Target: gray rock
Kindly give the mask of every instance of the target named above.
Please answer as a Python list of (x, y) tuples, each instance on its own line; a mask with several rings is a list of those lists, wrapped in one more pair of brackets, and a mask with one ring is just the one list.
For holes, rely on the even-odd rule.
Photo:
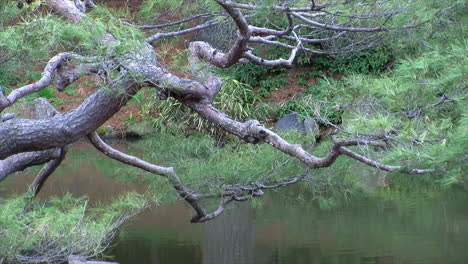
[(319, 126), (316, 121), (312, 118), (308, 117), (303, 122), (299, 121), (299, 118), (296, 112), (292, 112), (279, 119), (274, 126), (274, 131), (281, 132), (294, 130), (308, 134), (313, 135), (319, 135)]
[(299, 131), (304, 132), (306, 131), (303, 123), (299, 121), (297, 113), (293, 112), (286, 115), (277, 121), (274, 127), (274, 131), (281, 132), (295, 130)]
[(314, 135), (319, 135), (319, 126), (315, 120), (309, 117), (307, 117), (304, 121), (304, 125), (305, 131), (307, 134)]
[(124, 133), (128, 133), (136, 135), (140, 135), (140, 137), (142, 137), (149, 134), (155, 133), (155, 129), (154, 126), (152, 126), (151, 122), (147, 121), (140, 121), (142, 122), (138, 122), (130, 126)]
[(58, 112), (48, 101), (47, 99), (43, 98), (36, 98), (33, 102), (29, 104), (25, 107), (27, 112), (27, 114), (26, 114), (29, 118), (36, 119), (50, 118), (57, 114)]

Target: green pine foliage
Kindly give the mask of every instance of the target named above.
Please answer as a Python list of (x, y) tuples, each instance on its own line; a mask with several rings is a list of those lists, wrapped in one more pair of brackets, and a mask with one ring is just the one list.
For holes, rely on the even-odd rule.
[[(60, 52), (72, 51), (81, 55), (96, 56), (104, 59), (110, 56), (122, 56), (132, 52), (138, 52), (140, 46), (144, 40), (144, 35), (138, 30), (125, 24), (105, 8), (96, 8), (79, 24), (67, 23), (50, 13), (43, 16), (34, 16), (25, 14), (21, 17), (22, 21), (13, 25), (4, 26), (0, 30), (0, 60), (4, 57), (12, 57), (7, 62), (0, 64), (0, 84), (5, 86), (32, 81), (24, 77), (24, 72), (35, 71), (39, 68), (44, 67), (46, 61), (52, 56)], [(112, 34), (116, 40), (111, 45), (101, 42), (108, 32)]]
[(150, 195), (142, 195), (134, 193), (129, 193), (109, 204), (90, 208), (88, 198), (77, 198), (69, 195), (59, 198), (53, 198), (46, 202), (32, 201), (26, 196), (20, 196), (0, 201), (0, 252), (1, 260), (8, 263), (64, 263), (71, 254), (89, 257), (101, 257), (104, 251), (109, 245), (115, 233), (116, 229), (134, 215), (156, 202), (157, 198)]

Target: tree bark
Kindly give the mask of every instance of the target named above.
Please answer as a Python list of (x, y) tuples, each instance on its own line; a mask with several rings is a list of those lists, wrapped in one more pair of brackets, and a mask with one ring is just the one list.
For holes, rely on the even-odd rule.
[(63, 147), (94, 131), (115, 114), (128, 100), (137, 90), (138, 87), (133, 79), (128, 79), (111, 87), (109, 91), (99, 90), (89, 97), (77, 108), (65, 114), (60, 114), (48, 119), (33, 120), (25, 119), (15, 119), (0, 123), (0, 159), (4, 159), (12, 155), (23, 152), (38, 151), (47, 149)]

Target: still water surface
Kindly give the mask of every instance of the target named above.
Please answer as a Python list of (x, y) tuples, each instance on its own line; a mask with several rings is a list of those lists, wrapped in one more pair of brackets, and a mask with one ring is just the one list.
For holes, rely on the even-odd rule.
[[(119, 232), (116, 238), (117, 245), (108, 253), (118, 262), (124, 264), (199, 264), (316, 264), (341, 264), (366, 263), (387, 264), (446, 263), (461, 264), (468, 263), (468, 194), (461, 192), (448, 194), (441, 197), (388, 202), (371, 200), (354, 201), (350, 207), (331, 210), (321, 210), (310, 203), (298, 203), (285, 198), (279, 193), (265, 197), (263, 205), (255, 207), (248, 203), (233, 207), (219, 219), (203, 224), (190, 224), (191, 210), (182, 202), (166, 204), (140, 214)], [(88, 195), (92, 201), (104, 201), (128, 190), (144, 191), (146, 187), (123, 181), (125, 172), (115, 172), (119, 165), (83, 145), (75, 147), (68, 155), (65, 163), (47, 183), (39, 198), (46, 199), (51, 195), (61, 195), (67, 192), (77, 195)], [(34, 176), (35, 170), (13, 176), (0, 186), (0, 198), (16, 192), (24, 192)], [(130, 152), (137, 154), (143, 150), (144, 142), (133, 146)]]

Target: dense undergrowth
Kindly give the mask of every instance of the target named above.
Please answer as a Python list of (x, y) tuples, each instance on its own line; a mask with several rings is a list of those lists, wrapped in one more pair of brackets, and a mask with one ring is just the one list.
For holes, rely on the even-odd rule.
[[(236, 65), (228, 69), (215, 71), (225, 80), (223, 86), (213, 105), (239, 120), (256, 119), (268, 124), (290, 112), (297, 112), (301, 118), (313, 117), (322, 128), (340, 125), (345, 132), (339, 131), (338, 136), (392, 133), (392, 150), (383, 152), (367, 148), (360, 150), (380, 161), (399, 164), (408, 167), (433, 167), (439, 172), (434, 175), (419, 177), (423, 183), (437, 183), (445, 188), (454, 184), (464, 184), (466, 176), (464, 172), (467, 123), (466, 101), (467, 43), (462, 36), (466, 35), (466, 1), (449, 1), (442, 3), (421, 0), (405, 6), (415, 12), (391, 22), (393, 26), (397, 26), (410, 17), (425, 21), (420, 27), (408, 32), (398, 32), (381, 39), (380, 44), (373, 48), (339, 56), (312, 56), (302, 53), (297, 59), (292, 71), (301, 70), (296, 76), (295, 85), (302, 87), (304, 91), (299, 98), (280, 103), (267, 103), (271, 92), (287, 88), (292, 73), (290, 69), (262, 67), (254, 64)], [(13, 3), (2, 7), (3, 13), (0, 22), (4, 27), (0, 30), (2, 62), (0, 66), (0, 84), (7, 89), (25, 84), (40, 78), (37, 64), (31, 62), (45, 60), (53, 54), (64, 51), (74, 51), (84, 55), (115, 56), (133, 51), (144, 39), (143, 33), (134, 28), (126, 26), (120, 18), (146, 20), (156, 10), (179, 8), (174, 1), (161, 3), (154, 0), (144, 1), (138, 14), (127, 9), (113, 10), (98, 8), (90, 13), (87, 19), (78, 25), (64, 24), (53, 15), (27, 16), (40, 2), (19, 10)], [(141, 105), (140, 111), (144, 118), (150, 121), (160, 131), (183, 131), (187, 134), (198, 131), (220, 136), (223, 141), (230, 139), (223, 132), (202, 119), (174, 100), (158, 101), (154, 89), (136, 95), (133, 101)], [(268, 58), (288, 57), (288, 50), (267, 47), (258, 50)], [(269, 23), (266, 15), (277, 16), (266, 9), (261, 9), (250, 19), (260, 25)], [(50, 99), (57, 105), (61, 103), (55, 96), (51, 88), (47, 88), (39, 93), (28, 97), (26, 101), (38, 96)], [(218, 10), (210, 1), (201, 1), (196, 7), (188, 5), (183, 12), (192, 13), (196, 8)], [(98, 44), (106, 32), (111, 32), (117, 40), (113, 46)], [(288, 22), (283, 18), (279, 18), (276, 24), (280, 26)], [(184, 65), (180, 60), (173, 60), (181, 70)], [(328, 138), (318, 147), (326, 149)], [(179, 40), (164, 41), (169, 45)], [(24, 21), (15, 22), (19, 17)]]
[[(138, 103), (144, 119), (149, 120), (159, 131), (149, 139), (144, 158), (163, 166), (173, 166), (183, 181), (192, 187), (205, 192), (215, 191), (223, 184), (249, 184), (261, 180), (267, 182), (298, 175), (311, 174), (312, 179), (290, 192), (298, 200), (315, 199), (323, 208), (330, 208), (348, 201), (355, 195), (366, 193), (368, 178), (376, 179), (376, 192), (389, 198), (389, 193), (397, 194), (432, 193), (451, 188), (467, 188), (468, 134), (467, 77), (468, 69), (467, 14), (466, 1), (415, 1), (413, 16), (430, 20), (410, 32), (399, 32), (386, 38), (375, 48), (341, 56), (309, 56), (301, 53), (292, 70), (300, 70), (294, 84), (302, 87), (304, 91), (299, 98), (280, 103), (267, 103), (272, 91), (284, 89), (292, 75), (290, 69), (261, 67), (253, 64), (237, 65), (228, 69), (215, 71), (224, 79), (224, 84), (213, 105), (239, 120), (257, 119), (267, 124), (293, 111), (303, 118), (312, 116), (323, 129), (339, 124), (343, 131), (335, 131), (339, 137), (389, 134), (391, 149), (383, 152), (363, 145), (353, 149), (381, 162), (412, 168), (434, 168), (437, 172), (425, 175), (411, 176), (397, 172), (391, 174), (375, 170), (348, 158), (341, 157), (330, 168), (309, 171), (300, 163), (266, 145), (249, 145), (225, 134), (173, 100), (158, 101), (154, 89), (139, 93), (131, 103)], [(12, 3), (1, 7), (0, 26), (0, 84), (7, 90), (39, 79), (41, 67), (51, 55), (64, 51), (74, 51), (86, 55), (113, 56), (133, 51), (145, 38), (139, 31), (124, 24), (118, 17), (130, 18), (134, 16), (126, 11), (108, 11), (102, 7), (90, 13), (90, 20), (77, 25), (65, 24), (50, 13), (38, 17), (23, 15)], [(21, 213), (25, 205), (22, 197), (0, 202), (0, 254), (12, 260), (19, 254), (32, 253), (38, 241), (57, 241), (74, 243), (81, 236), (73, 232), (64, 237), (60, 236), (62, 230), (85, 230), (84, 234), (97, 234), (85, 248), (74, 247), (74, 252), (95, 255), (106, 240), (99, 239), (113, 232), (116, 219), (120, 218), (120, 213), (83, 214), (88, 209), (86, 200), (73, 201), (67, 196), (61, 202), (54, 200), (51, 207), (39, 206), (27, 213)], [(314, 155), (323, 156), (329, 151), (330, 139), (291, 133), (283, 135), (292, 142), (301, 144)], [(173, 8), (174, 1), (145, 1), (138, 15), (144, 18), (162, 8)], [(135, 173), (134, 169), (125, 168), (127, 180), (144, 181), (154, 186), (162, 182), (157, 176), (131, 177)], [(121, 42), (113, 47), (100, 45), (97, 41), (106, 32), (110, 32)], [(264, 52), (273, 58), (287, 56), (287, 51), (265, 48)], [(65, 225), (47, 226), (49, 232), (40, 232), (53, 216)], [(51, 87), (33, 95), (54, 99)], [(10, 26), (18, 15), (24, 20), (15, 27)], [(222, 144), (205, 133), (222, 136)], [(28, 244), (19, 244), (15, 241), (32, 241)], [(171, 187), (166, 191), (174, 197)]]
[[(281, 104), (265, 104), (264, 100), (272, 90), (284, 89), (291, 72), (283, 68), (267, 68), (251, 64), (235, 66), (217, 73), (224, 76), (227, 81), (216, 105), (235, 117), (243, 120), (255, 118), (265, 122), (278, 118), (292, 111), (297, 112), (302, 118), (312, 117), (324, 128), (335, 124), (340, 125), (345, 132), (339, 131), (337, 136), (390, 134), (392, 150), (383, 152), (361, 147), (361, 152), (383, 162), (402, 165), (406, 167), (435, 168), (437, 173), (417, 177), (416, 182), (436, 188), (445, 188), (455, 185), (464, 186), (467, 179), (465, 172), (468, 146), (467, 127), (467, 52), (468, 44), (462, 36), (466, 35), (466, 8), (463, 1), (454, 1), (442, 4), (422, 1), (423, 7), (419, 12), (428, 12), (439, 9), (438, 18), (430, 20), (409, 34), (401, 34), (385, 41), (383, 46), (339, 57), (301, 55), (296, 62), (296, 67), (305, 70), (297, 77), (296, 84), (304, 87), (305, 91), (299, 99), (293, 99)], [(170, 111), (175, 102), (164, 102), (158, 118), (158, 127), (172, 127), (175, 120), (183, 120), (182, 128), (203, 131), (211, 128), (200, 118), (180, 108), (176, 111)], [(396, 182), (404, 182), (401, 178), (409, 176), (393, 173), (386, 179), (396, 188), (400, 188)], [(285, 51), (272, 49), (265, 53), (272, 58), (285, 55)], [(235, 90), (240, 96), (230, 96), (233, 92), (231, 84), (238, 85)], [(343, 161), (343, 167), (350, 166), (355, 161)], [(340, 165), (334, 164), (334, 170)], [(177, 123), (178, 129), (182, 123)]]

